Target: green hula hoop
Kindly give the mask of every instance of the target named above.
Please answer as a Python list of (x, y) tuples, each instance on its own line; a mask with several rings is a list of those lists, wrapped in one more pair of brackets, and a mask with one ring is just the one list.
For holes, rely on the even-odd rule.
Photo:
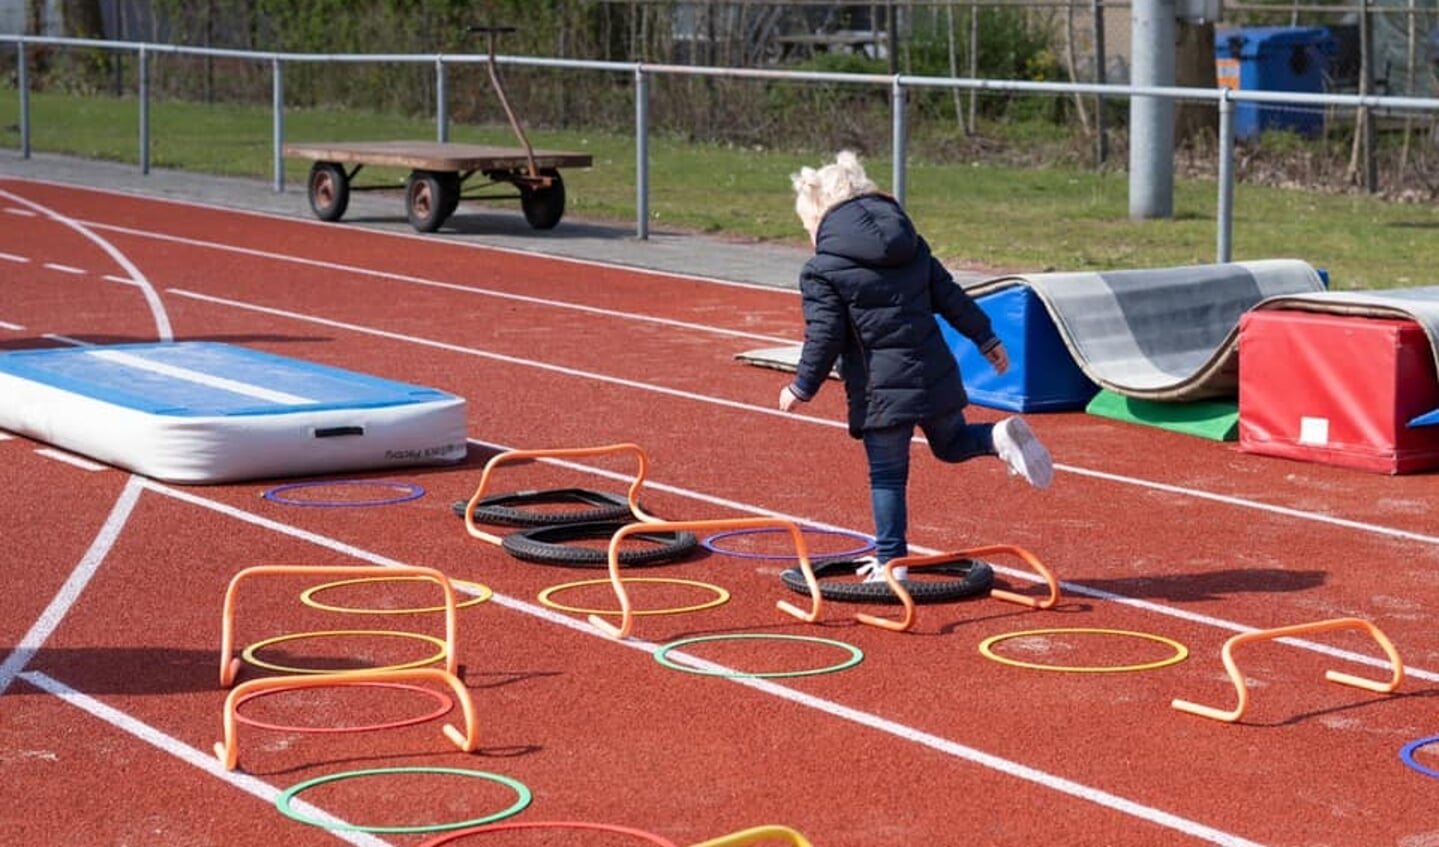
[[(488, 824), (513, 816), (527, 807), (533, 798), (530, 790), (521, 782), (501, 775), (474, 770), (419, 766), (355, 770), (331, 774), (302, 782), (284, 791), (276, 801), (277, 808), (284, 815), (298, 822), (329, 830), (395, 834), (438, 832)], [(349, 779), (375, 775), (402, 774), (406, 773), (450, 774), (487, 780), (504, 785), (514, 790), (518, 796), (516, 802), (507, 808), (486, 816), (447, 824), (396, 826), (367, 826), (332, 822), (309, 817), (292, 809), (292, 802), (300, 792), (322, 784)]]
[[(736, 633), (695, 637), (678, 640), (663, 646), (653, 654), (657, 662), (663, 666), (680, 671), (700, 675), (729, 678), (789, 678), (818, 675), (836, 672), (850, 668), (860, 663), (864, 655), (861, 649), (845, 642), (818, 637), (760, 633)], [(688, 645), (726, 640), (780, 640), (812, 643), (838, 647), (849, 652), (849, 657), (843, 661), (830, 666), (805, 670), (749, 673), (729, 670), (711, 670), (678, 663), (669, 657), (670, 652)]]

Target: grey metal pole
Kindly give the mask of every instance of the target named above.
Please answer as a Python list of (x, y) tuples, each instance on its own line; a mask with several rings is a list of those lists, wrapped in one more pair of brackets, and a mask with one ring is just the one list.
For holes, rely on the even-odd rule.
[(636, 196), (636, 235), (638, 239), (644, 240), (648, 238), (648, 217), (649, 213), (648, 190), (649, 177), (648, 168), (648, 116), (647, 99), (648, 85), (647, 76), (642, 67), (636, 67), (635, 74)]
[(893, 80), (891, 93), (892, 113), (892, 194), (900, 204), (904, 206), (906, 195), (906, 161), (907, 157), (905, 91), (900, 76), (896, 75)]
[[(979, 7), (976, 3), (971, 6), (969, 52), (969, 75), (971, 79), (978, 79), (979, 27)], [(968, 118), (969, 118), (968, 130), (970, 134), (976, 134), (978, 130), (977, 123), (977, 105), (978, 89), (970, 89)]]
[(441, 143), (449, 142), (449, 123), (447, 107), (447, 80), (446, 67), (443, 56), (436, 56), (436, 107), (437, 141)]
[[(1373, 24), (1371, 17), (1372, 0), (1362, 0), (1359, 14), (1361, 49), (1361, 64), (1360, 95), (1372, 95), (1374, 88), (1376, 58), (1375, 54)], [(1373, 194), (1378, 191), (1378, 179), (1376, 143), (1374, 120), (1375, 112), (1367, 106), (1360, 109), (1359, 115), (1365, 161), (1364, 175), (1366, 192)]]
[[(1096, 66), (1096, 82), (1102, 85), (1106, 83), (1107, 72), (1106, 67), (1107, 60), (1104, 35), (1104, 0), (1092, 0), (1092, 13), (1094, 17), (1094, 47)], [(1098, 165), (1107, 162), (1108, 151), (1105, 113), (1106, 109), (1104, 94), (1096, 95), (1096, 156)]]
[[(1132, 97), (1130, 108), (1130, 218), (1135, 219), (1171, 218), (1173, 211), (1173, 148), (1175, 109), (1173, 101), (1165, 97), (1146, 95)], [(1132, 7), (1132, 83), (1141, 87), (1173, 87), (1176, 75), (1174, 49), (1176, 30), (1175, 0), (1134, 0)]]
[(138, 57), (139, 133), (140, 159), (141, 173), (148, 175), (150, 171), (149, 94), (148, 77), (148, 57), (146, 48), (143, 44), (139, 48)]
[(1226, 263), (1232, 260), (1232, 239), (1234, 176), (1233, 164), (1235, 147), (1233, 120), (1235, 106), (1228, 88), (1221, 88), (1218, 104), (1219, 115), (1218, 188), (1217, 231), (1217, 263)]
[(23, 158), (29, 159), (31, 155), (31, 139), (29, 90), (28, 81), (28, 57), (25, 42), (22, 40), (17, 43), (18, 58), (17, 73), (17, 82), (19, 90), (19, 116), (21, 151)]
[(273, 189), (277, 194), (285, 191), (285, 179), (283, 149), (285, 133), (284, 114), (284, 89), (282, 65), (278, 58), (272, 58), (272, 165), (274, 177)]

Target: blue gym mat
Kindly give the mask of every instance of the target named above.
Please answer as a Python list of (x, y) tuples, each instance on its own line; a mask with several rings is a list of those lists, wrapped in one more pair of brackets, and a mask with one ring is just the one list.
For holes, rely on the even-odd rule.
[(346, 408), (370, 408), (426, 402), (451, 396), (436, 389), (403, 383), (218, 342), (177, 342), (24, 350), (0, 354), (0, 372), (148, 414), (176, 416), (216, 416), (276, 414)]
[(155, 478), (169, 481), (207, 483), (459, 462), (468, 455), (466, 401), (444, 391), (217, 342), (173, 342), (19, 350), (0, 354), (0, 428)]

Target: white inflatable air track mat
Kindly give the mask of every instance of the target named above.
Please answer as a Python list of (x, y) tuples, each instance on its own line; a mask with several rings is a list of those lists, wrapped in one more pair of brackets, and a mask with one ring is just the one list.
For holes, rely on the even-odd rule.
[(0, 428), (160, 480), (181, 483), (212, 483), (458, 462), (467, 455), (465, 400), (441, 391), (219, 343), (177, 342), (24, 350), (0, 354)]

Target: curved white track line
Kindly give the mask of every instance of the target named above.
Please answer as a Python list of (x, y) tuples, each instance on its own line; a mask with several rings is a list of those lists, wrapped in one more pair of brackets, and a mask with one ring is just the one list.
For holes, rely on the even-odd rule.
[(0, 189), (0, 195), (24, 206), (70, 229), (96, 245), (128, 273), (129, 277), (142, 291), (154, 319), (158, 338), (162, 341), (174, 341), (171, 324), (157, 291), (144, 274), (116, 247), (93, 231), (90, 226), (11, 192)]
[[(680, 271), (665, 270), (648, 267), (492, 244), (477, 244), (449, 237), (442, 233), (423, 234), (411, 231), (363, 230), (360, 225), (318, 221), (312, 217), (231, 207), (173, 197), (158, 198), (138, 191), (107, 188), (85, 183), (79, 187), (86, 191), (141, 202), (155, 202), (257, 218), (322, 229), (331, 234), (338, 225), (354, 232), (420, 242), (430, 246), (438, 240), (458, 249), (509, 254), (588, 267), (622, 271), (639, 275), (693, 281), (761, 291), (776, 291), (798, 297), (797, 279), (802, 257), (795, 262), (794, 287), (781, 287), (766, 283), (735, 280)], [(56, 185), (53, 180), (40, 180), (4, 173), (5, 180), (44, 186)], [(98, 222), (86, 221), (88, 225), (101, 228), (123, 229)], [(630, 240), (631, 235), (617, 236), (616, 241)]]
[[(469, 294), (544, 306), (548, 308), (574, 311), (639, 322), (668, 326), (698, 333), (740, 338), (777, 345), (799, 344), (794, 339), (777, 337), (630, 312), (626, 312), (490, 289), (363, 267), (260, 250), (106, 224), (91, 224), (97, 228), (132, 236), (174, 243), (198, 248), (238, 254), (271, 261), (298, 265)], [(607, 269), (629, 271), (633, 269), (612, 265), (603, 265)]]
[[(62, 620), (111, 548), (128, 518), (140, 491), (138, 477), (132, 476), (127, 482), (109, 516), (90, 548), (52, 601), (0, 668), (0, 695), (4, 692)], [(156, 326), (158, 338), (163, 341), (173, 341), (173, 333), (169, 319), (157, 291), (141, 271), (116, 247), (82, 223), (28, 199), (0, 189), (0, 196), (22, 205), (28, 210), (62, 225), (98, 246), (129, 274), (132, 281), (142, 289)]]
[(0, 666), (0, 694), (1, 696), (39, 650), (74, 604), (117, 540), (143, 489), (140, 477), (131, 476), (86, 554), (36, 621), (25, 634), (15, 648)]

